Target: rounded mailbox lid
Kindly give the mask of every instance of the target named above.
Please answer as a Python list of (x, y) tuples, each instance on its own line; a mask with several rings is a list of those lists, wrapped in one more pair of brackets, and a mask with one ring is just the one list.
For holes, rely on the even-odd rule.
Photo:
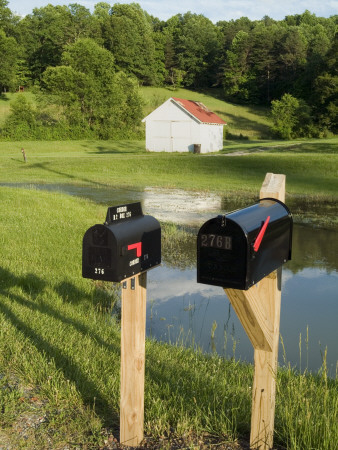
[(276, 199), (270, 198), (263, 198), (253, 205), (245, 208), (234, 211), (226, 215), (226, 218), (234, 221), (242, 228), (244, 232), (248, 234), (254, 231), (255, 233), (260, 226), (265, 222), (269, 215), (271, 222), (287, 218), (292, 221), (292, 216), (290, 211), (284, 203)]

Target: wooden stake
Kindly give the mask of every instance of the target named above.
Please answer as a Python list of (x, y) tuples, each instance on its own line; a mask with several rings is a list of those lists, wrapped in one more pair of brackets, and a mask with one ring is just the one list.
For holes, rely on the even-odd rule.
[(143, 439), (144, 413), (144, 389), (145, 367), (145, 336), (146, 314), (146, 286), (147, 274), (145, 272), (122, 282), (122, 300), (121, 335), (121, 383), (120, 406), (120, 443), (129, 446), (138, 446)]
[[(254, 348), (254, 359), (255, 369), (252, 393), (252, 409), (251, 424), (250, 447), (254, 449), (267, 450), (272, 448), (273, 442), (274, 419), (275, 411), (275, 398), (278, 352), (280, 317), (281, 293), (280, 287), (281, 267), (246, 291), (242, 291), (231, 289), (224, 289), (238, 316)], [(267, 173), (260, 192), (260, 198), (271, 197), (285, 202), (285, 175)]]

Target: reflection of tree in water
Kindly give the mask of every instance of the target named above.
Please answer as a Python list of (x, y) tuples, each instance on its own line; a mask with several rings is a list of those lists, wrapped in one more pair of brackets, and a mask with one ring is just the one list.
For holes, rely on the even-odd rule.
[(338, 203), (334, 197), (324, 200), (319, 197), (317, 198), (312, 196), (298, 195), (287, 195), (286, 203), (292, 213), (295, 223), (307, 225), (315, 227), (324, 228), (334, 230), (338, 230)]
[(287, 264), (287, 266), (294, 274), (306, 268), (318, 268), (325, 269), (329, 272), (338, 270), (338, 253), (337, 249), (338, 239), (338, 231), (322, 229), (296, 224), (293, 230), (292, 259)]
[[(304, 225), (295, 224), (293, 229), (292, 258), (286, 265), (294, 274), (306, 268), (320, 268), (329, 271), (338, 271), (338, 254), (337, 250), (338, 238), (338, 231), (322, 229)], [(199, 230), (172, 224), (162, 224), (162, 244), (163, 260), (168, 266), (183, 269), (196, 267), (196, 237)]]

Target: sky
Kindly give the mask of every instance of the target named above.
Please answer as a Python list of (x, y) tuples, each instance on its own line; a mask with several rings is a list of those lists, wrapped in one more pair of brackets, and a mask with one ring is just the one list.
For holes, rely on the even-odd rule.
[[(319, 17), (328, 17), (338, 14), (338, 0), (230, 0), (138, 0), (134, 0), (135, 3), (139, 3), (143, 10), (156, 17), (162, 20), (166, 20), (179, 13), (183, 14), (189, 11), (198, 14), (202, 14), (215, 23), (221, 20), (235, 20), (243, 16), (247, 17), (252, 20), (257, 20), (262, 19), (266, 15), (276, 20), (281, 20), (288, 15), (301, 14), (307, 10)], [(132, 0), (118, 0), (114, 1), (104, 0), (33, 0), (29, 1), (25, 0), (9, 0), (8, 7), (15, 13), (22, 16), (32, 13), (33, 8), (40, 8), (48, 4), (57, 5), (67, 5), (73, 3), (77, 3), (86, 7), (92, 12), (95, 4), (104, 1), (112, 5), (115, 3), (132, 3)]]

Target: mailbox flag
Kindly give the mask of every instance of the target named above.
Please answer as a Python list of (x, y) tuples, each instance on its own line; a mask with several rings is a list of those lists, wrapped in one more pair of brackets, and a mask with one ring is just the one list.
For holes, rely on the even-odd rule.
[(131, 250), (136, 249), (136, 255), (137, 257), (141, 257), (142, 253), (142, 242), (138, 242), (138, 243), (128, 245), (127, 250)]
[(261, 244), (263, 238), (266, 231), (267, 226), (270, 220), (270, 216), (268, 216), (263, 225), (254, 243), (253, 247), (255, 252), (257, 252)]

